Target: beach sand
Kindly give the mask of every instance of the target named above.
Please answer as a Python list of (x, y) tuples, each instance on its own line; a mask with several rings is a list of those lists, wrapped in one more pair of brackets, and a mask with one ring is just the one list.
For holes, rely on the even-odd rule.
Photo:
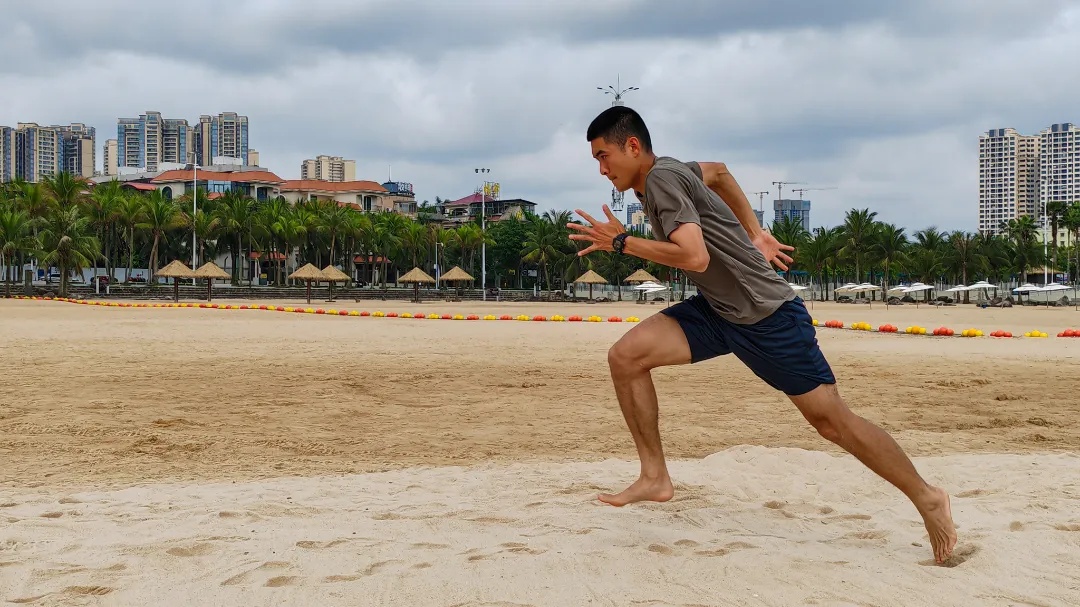
[[(236, 310), (103, 308), (52, 302), (0, 301), (0, 603), (45, 605), (1080, 605), (1080, 457), (1080, 400), (1076, 397), (1079, 339), (940, 339), (820, 329), (819, 338), (852, 409), (893, 433), (929, 481), (949, 489), (960, 538), (954, 560), (934, 567), (922, 523), (907, 499), (838, 448), (820, 438), (783, 396), (769, 389), (733, 358), (657, 371), (662, 432), (678, 491), (672, 502), (615, 508), (597, 502), (595, 493), (620, 490), (637, 476), (636, 457), (607, 376), (605, 352), (632, 324), (348, 318)], [(1070, 309), (926, 308), (814, 304), (814, 318), (933, 327), (1058, 331), (1080, 325), (1080, 314)], [(660, 305), (341, 302), (314, 306), (411, 312), (648, 316)]]

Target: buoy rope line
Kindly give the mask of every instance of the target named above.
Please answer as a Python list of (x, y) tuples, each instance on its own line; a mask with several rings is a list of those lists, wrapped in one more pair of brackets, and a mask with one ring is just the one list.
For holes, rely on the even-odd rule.
[(633, 323), (641, 321), (638, 317), (631, 316), (624, 318), (617, 316), (604, 317), (593, 315), (585, 317), (577, 315), (566, 316), (558, 315), (547, 316), (543, 315), (466, 315), (458, 314), (454, 315), (422, 312), (395, 312), (346, 310), (270, 305), (244, 305), (205, 303), (140, 303), (93, 301), (67, 298), (13, 296), (13, 299), (62, 302), (75, 304), (127, 308), (194, 308), (228, 310), (255, 310), (339, 316), (444, 320), (498, 320), (568, 322), (604, 322), (615, 323), (626, 322)]
[[(631, 323), (640, 322), (639, 317), (631, 316), (624, 318), (613, 315), (606, 318), (598, 315), (583, 316), (575, 315), (566, 316), (558, 315), (478, 315), (396, 312), (346, 310), (270, 305), (246, 305), (203, 303), (134, 303), (84, 300), (68, 298), (13, 296), (12, 299), (62, 302), (75, 304), (127, 308), (194, 308), (228, 310), (254, 310), (352, 317), (362, 317), (473, 321), (482, 320), (554, 322), (588, 322)], [(983, 337), (1000, 338), (1048, 338), (1048, 334), (1039, 330), (1034, 330), (1015, 336), (1011, 332), (998, 330), (985, 334), (982, 330), (973, 328), (957, 331), (943, 326), (931, 330), (917, 325), (909, 326), (902, 330), (891, 324), (884, 324), (875, 328), (867, 322), (856, 322), (849, 325), (839, 320), (828, 320), (822, 323), (815, 319), (812, 324), (816, 327), (858, 331), (926, 336), (977, 338)], [(1069, 328), (1056, 335), (1060, 338), (1080, 338), (1080, 330)]]

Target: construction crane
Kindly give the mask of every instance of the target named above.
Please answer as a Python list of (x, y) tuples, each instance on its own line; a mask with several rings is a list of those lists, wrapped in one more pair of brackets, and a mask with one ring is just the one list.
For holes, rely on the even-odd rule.
[[(631, 86), (624, 89), (621, 86), (621, 75), (617, 75), (617, 86), (599, 87), (596, 88), (605, 94), (609, 94), (613, 96), (612, 107), (624, 105), (623, 101), (623, 97), (627, 92), (639, 90), (639, 88)], [(624, 210), (624, 193), (613, 188), (611, 194), (611, 210), (616, 212)]]
[(782, 201), (782, 190), (784, 185), (797, 185), (805, 184), (805, 182), (791, 182), (779, 181), (775, 181), (771, 183), (778, 187), (778, 194), (777, 199)]
[(759, 195), (759, 211), (763, 213), (763, 197), (769, 193), (768, 191), (761, 191), (759, 192), (753, 192), (749, 194), (754, 195)]
[(803, 196), (804, 192), (813, 191), (832, 190), (839, 189), (836, 187), (823, 187), (819, 188), (804, 188), (792, 189), (793, 193), (799, 193), (799, 200), (803, 200)]

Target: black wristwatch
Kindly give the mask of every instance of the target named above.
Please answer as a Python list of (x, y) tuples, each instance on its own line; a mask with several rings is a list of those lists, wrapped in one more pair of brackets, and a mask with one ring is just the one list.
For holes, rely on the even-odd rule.
[(618, 254), (622, 254), (625, 246), (625, 241), (629, 236), (628, 232), (623, 232), (614, 237), (612, 244), (614, 252)]

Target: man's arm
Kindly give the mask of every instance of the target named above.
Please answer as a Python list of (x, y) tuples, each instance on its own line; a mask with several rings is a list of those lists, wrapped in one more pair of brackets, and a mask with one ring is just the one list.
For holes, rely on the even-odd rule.
[(723, 162), (698, 162), (702, 175), (702, 180), (708, 188), (714, 191), (734, 213), (752, 240), (758, 236), (762, 229), (752, 208), (742, 189)]
[(706, 247), (700, 226), (695, 223), (683, 223), (668, 236), (669, 243), (631, 236), (626, 239), (624, 253), (663, 265), (697, 273), (703, 272), (708, 268), (710, 257)]
[[(697, 223), (686, 222), (671, 231), (668, 237), (669, 243), (632, 236), (625, 239), (623, 252), (649, 261), (692, 272), (703, 272), (708, 267), (710, 259), (700, 227)], [(567, 227), (576, 233), (569, 234), (571, 240), (586, 241), (591, 245), (579, 251), (577, 255), (582, 256), (597, 250), (613, 251), (613, 238), (625, 231), (624, 227), (605, 203), (603, 209), (608, 219), (608, 222), (599, 222), (580, 209), (575, 212), (590, 223), (588, 226), (570, 222)]]

